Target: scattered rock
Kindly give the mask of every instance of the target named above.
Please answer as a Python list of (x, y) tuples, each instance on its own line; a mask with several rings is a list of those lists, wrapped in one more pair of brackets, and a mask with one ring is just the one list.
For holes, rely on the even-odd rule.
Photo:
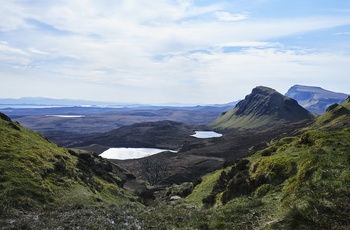
[(180, 196), (174, 195), (176, 196), (171, 196), (170, 199), (172, 201), (174, 201), (182, 199)]
[(177, 185), (175, 184), (168, 188), (166, 195), (169, 196), (173, 197), (174, 196), (185, 197), (189, 195), (193, 191), (194, 187), (192, 182), (186, 182), (179, 185)]

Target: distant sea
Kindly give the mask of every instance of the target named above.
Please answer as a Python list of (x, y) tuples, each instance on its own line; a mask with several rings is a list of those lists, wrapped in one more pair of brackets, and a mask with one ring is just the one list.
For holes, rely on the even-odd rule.
[(0, 108), (2, 109), (13, 108), (54, 108), (67, 107), (67, 106), (51, 105), (34, 105), (24, 104), (26, 105), (21, 104), (17, 105), (18, 104), (0, 104)]

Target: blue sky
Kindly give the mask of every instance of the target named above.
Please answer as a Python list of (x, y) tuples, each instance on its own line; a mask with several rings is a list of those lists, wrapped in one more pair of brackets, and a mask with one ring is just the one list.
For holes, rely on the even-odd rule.
[(350, 93), (350, 0), (298, 0), (294, 1), (280, 0), (239, 0), (235, 1), (185, 0), (160, 0), (154, 1), (132, 0), (57, 0), (53, 1), (37, 0), (4, 0), (0, 9), (0, 98), (15, 98), (33, 96), (80, 99), (104, 101), (161, 104), (169, 102), (192, 104), (226, 103), (244, 98), (255, 86), (262, 85), (271, 87), (284, 94), (293, 84), (318, 86), (337, 92)]

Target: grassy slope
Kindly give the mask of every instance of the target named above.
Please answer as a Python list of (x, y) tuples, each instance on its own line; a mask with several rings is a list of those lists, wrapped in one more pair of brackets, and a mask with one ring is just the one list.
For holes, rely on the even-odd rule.
[(326, 129), (332, 129), (336, 128), (343, 127), (349, 124), (350, 116), (350, 97), (348, 97), (343, 103), (339, 105), (335, 104), (331, 106), (327, 109), (325, 113), (316, 120), (315, 125), (316, 127), (320, 127)]
[[(15, 207), (29, 209), (49, 204), (76, 205), (85, 204), (83, 205), (95, 204), (102, 201), (109, 203), (117, 203), (127, 199), (122, 193), (122, 189), (118, 187), (115, 183), (110, 183), (93, 173), (84, 166), (84, 161), (79, 158), (79, 153), (75, 152), (73, 155), (66, 149), (60, 148), (48, 141), (39, 134), (28, 130), (24, 128), (17, 123), (0, 119), (0, 205), (2, 208), (9, 207)], [(95, 157), (94, 161), (103, 164), (103, 159)], [(120, 180), (115, 174), (116, 181)]]
[(238, 116), (234, 115), (237, 109), (233, 109), (229, 111), (224, 115), (218, 118), (211, 123), (210, 124), (211, 127), (218, 129), (236, 129), (234, 128), (243, 129), (247, 129), (259, 127), (266, 125), (274, 121), (276, 119), (272, 116), (256, 116), (252, 115)]
[[(235, 165), (226, 169), (226, 178), (221, 176), (221, 170), (203, 178), (202, 186), (208, 188), (214, 188), (223, 177), (224, 188), (218, 193), (213, 193), (216, 197), (216, 204), (211, 210), (210, 226), (214, 228), (229, 229), (243, 229), (247, 228), (266, 229), (348, 229), (350, 225), (350, 140), (349, 116), (338, 116), (327, 114), (323, 115), (337, 120), (329, 120), (324, 124), (325, 117), (320, 116), (313, 129), (306, 130), (297, 137), (287, 137), (270, 144), (270, 146), (248, 158), (249, 162), (246, 169), (237, 170)], [(203, 198), (210, 195), (207, 189), (195, 189), (193, 193), (183, 201), (198, 203), (193, 197)], [(342, 128), (330, 131), (321, 131), (325, 127), (316, 126), (320, 124), (328, 126), (330, 122), (342, 123)], [(350, 102), (346, 102), (341, 106), (348, 107)]]
[(199, 207), (202, 203), (203, 198), (207, 197), (213, 189), (215, 182), (219, 177), (221, 173), (224, 170), (217, 170), (217, 171), (210, 173), (209, 173), (202, 177), (202, 182), (194, 188), (193, 192), (188, 196), (186, 198), (183, 202), (184, 203), (199, 205)]

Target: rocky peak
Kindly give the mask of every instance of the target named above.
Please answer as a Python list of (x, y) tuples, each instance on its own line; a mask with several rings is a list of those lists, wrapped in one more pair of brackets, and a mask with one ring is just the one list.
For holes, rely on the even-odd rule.
[(263, 86), (259, 86), (255, 87), (252, 91), (251, 95), (253, 95), (257, 94), (264, 95), (268, 96), (267, 95), (277, 94), (279, 93), (275, 90), (271, 88)]
[(264, 86), (258, 86), (252, 90), (251, 94), (247, 95), (244, 100), (239, 102), (234, 109), (224, 114), (212, 123), (214, 127), (229, 128), (241, 128), (239, 129), (258, 127), (278, 122), (294, 122), (309, 119), (314, 119), (314, 115), (299, 105), (297, 101), (281, 94), (275, 90)]
[(260, 116), (265, 115), (275, 115), (282, 119), (289, 120), (299, 119), (294, 116), (288, 116), (288, 113), (303, 113), (308, 114), (308, 112), (301, 108), (295, 100), (282, 95), (275, 90), (267, 87), (259, 86), (252, 90), (252, 93), (246, 96), (244, 100), (237, 104), (235, 115), (241, 116), (244, 115), (256, 115)]

